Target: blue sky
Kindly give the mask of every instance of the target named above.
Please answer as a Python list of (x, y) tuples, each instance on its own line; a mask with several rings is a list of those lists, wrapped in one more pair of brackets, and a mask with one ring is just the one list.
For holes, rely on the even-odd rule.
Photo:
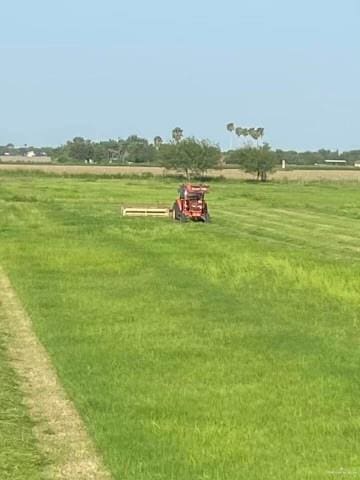
[(360, 111), (360, 2), (356, 0), (307, 0), (297, 1), (275, 0), (171, 1), (160, 0), (131, 2), (118, 0), (86, 1), (13, 0), (2, 6), (0, 34), (0, 51), (2, 63), (0, 74), (0, 144), (11, 142), (16, 144), (57, 145), (79, 135), (93, 139), (122, 138), (134, 133), (152, 139), (156, 134), (169, 139), (172, 127), (181, 126), (187, 135), (210, 139), (226, 148), (229, 144), (229, 136), (224, 126), (231, 121), (240, 126), (265, 127), (266, 140), (274, 147), (300, 149), (337, 148), (341, 150), (360, 148), (358, 118)]

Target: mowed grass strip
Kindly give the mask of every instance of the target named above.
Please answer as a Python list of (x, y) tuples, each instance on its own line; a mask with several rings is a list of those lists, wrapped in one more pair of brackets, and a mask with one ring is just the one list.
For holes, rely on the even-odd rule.
[(46, 351), (40, 343), (34, 334), (31, 321), (24, 310), (7, 276), (0, 267), (0, 288), (4, 317), (1, 325), (7, 337), (7, 354), (12, 367), (20, 379), (23, 399), (33, 423), (33, 431), (39, 449), (49, 465), (42, 472), (44, 478), (63, 480), (110, 480), (110, 476), (103, 466), (100, 458), (88, 436), (86, 431), (71, 401), (67, 397), (60, 384)]
[(24, 404), (17, 376), (12, 367), (9, 363), (6, 344), (8, 340), (2, 327), (4, 319), (4, 313), (1, 303), (1, 291), (0, 294), (0, 476), (1, 480), (40, 480), (45, 462), (37, 447), (32, 429), (34, 425)]
[[(332, 472), (359, 473), (359, 333), (359, 252), (343, 248), (337, 237), (314, 239), (314, 226), (302, 223), (304, 212), (336, 231), (338, 218), (342, 232), (356, 238), (359, 228), (357, 212), (360, 205), (359, 191), (355, 185), (265, 185), (215, 183), (209, 201), (213, 209), (213, 225), (177, 224), (161, 219), (128, 219), (119, 217), (120, 203), (171, 203), (176, 194), (176, 184), (163, 180), (110, 180), (34, 178), (3, 178), (0, 253), (69, 394), (74, 401), (116, 479), (278, 479), (331, 478)], [(268, 213), (280, 225), (267, 225), (261, 212)], [(286, 212), (292, 212), (290, 227), (280, 211), (286, 202)]]
[(280, 215), (276, 218), (263, 215), (259, 211), (257, 217), (248, 212), (234, 211), (236, 212), (224, 211), (222, 213), (226, 218), (222, 225), (232, 229), (235, 217), (239, 221), (234, 223), (241, 222), (241, 232), (239, 232), (237, 226), (235, 230), (237, 234), (247, 236), (264, 238), (264, 241), (269, 241), (286, 244), (296, 249), (303, 248), (310, 250), (317, 251), (321, 256), (325, 251), (325, 257), (330, 254), (334, 257), (339, 256), (343, 258), (347, 257), (352, 259), (354, 253), (360, 254), (360, 234), (352, 231), (350, 221), (347, 230), (345, 228), (341, 229), (334, 226), (332, 229), (320, 225), (308, 223), (301, 220), (297, 219), (297, 223), (287, 221), (284, 217)]

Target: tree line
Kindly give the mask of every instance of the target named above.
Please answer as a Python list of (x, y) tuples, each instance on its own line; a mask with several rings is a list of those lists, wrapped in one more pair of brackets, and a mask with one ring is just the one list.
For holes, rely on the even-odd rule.
[[(304, 165), (325, 164), (325, 160), (345, 160), (348, 165), (353, 165), (355, 161), (360, 161), (360, 150), (341, 152), (322, 149), (315, 152), (300, 152), (289, 150), (272, 150), (268, 144), (257, 142), (264, 134), (264, 128), (250, 128), (236, 127), (233, 123), (226, 126), (229, 132), (245, 139), (251, 137), (245, 144), (224, 152), (215, 144), (207, 140), (201, 140), (191, 137), (184, 137), (183, 130), (179, 127), (174, 128), (171, 133), (171, 141), (165, 142), (161, 136), (157, 136), (151, 141), (133, 134), (125, 139), (93, 141), (79, 136), (67, 141), (63, 146), (38, 148), (26, 145), (19, 147), (9, 144), (0, 147), (0, 155), (25, 155), (31, 150), (37, 155), (49, 155), (56, 163), (77, 163), (158, 165), (184, 174), (187, 178), (204, 175), (209, 169), (226, 167), (226, 165), (233, 165), (247, 172), (255, 174), (258, 180), (265, 181), (269, 172), (274, 171), (285, 159), (286, 165)], [(256, 145), (251, 143), (252, 139), (256, 141)]]

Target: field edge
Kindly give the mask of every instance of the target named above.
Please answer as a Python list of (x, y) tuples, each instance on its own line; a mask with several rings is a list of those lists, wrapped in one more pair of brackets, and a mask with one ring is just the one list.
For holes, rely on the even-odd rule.
[(10, 365), (18, 376), (23, 399), (33, 423), (33, 428), (40, 452), (46, 460), (46, 466), (43, 473), (45, 478), (64, 480), (111, 480), (111, 475), (106, 469), (88, 434), (82, 421), (72, 402), (67, 396), (59, 381), (48, 354), (37, 338), (33, 330), (31, 321), (21, 304), (7, 275), (0, 265), (0, 286), (2, 307), (5, 313), (5, 319), (2, 326), (7, 338), (6, 348)]

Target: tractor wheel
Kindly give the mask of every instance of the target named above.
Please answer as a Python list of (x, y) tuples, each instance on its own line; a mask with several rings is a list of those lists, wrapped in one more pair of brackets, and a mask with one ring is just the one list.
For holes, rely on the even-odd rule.
[(173, 216), (173, 220), (177, 220), (178, 221), (183, 222), (187, 220), (186, 216), (182, 213), (176, 201), (173, 206), (172, 214)]
[(203, 219), (204, 223), (209, 223), (211, 222), (211, 218), (209, 213), (208, 212), (204, 215)]

